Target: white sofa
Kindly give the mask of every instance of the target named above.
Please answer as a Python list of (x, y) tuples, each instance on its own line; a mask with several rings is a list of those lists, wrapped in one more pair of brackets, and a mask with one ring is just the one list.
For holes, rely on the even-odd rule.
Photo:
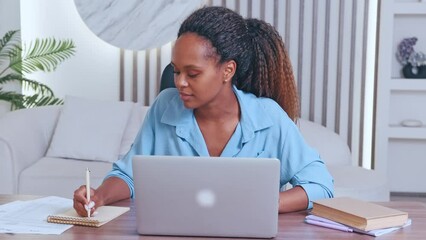
[[(10, 112), (0, 118), (0, 194), (16, 194), (55, 195), (71, 198), (74, 190), (85, 182), (85, 171), (87, 167), (91, 170), (91, 181), (93, 186), (99, 186), (107, 172), (111, 170), (112, 162), (128, 151), (140, 127), (148, 107), (128, 102), (124, 103), (78, 99), (74, 99), (74, 104), (70, 106), (69, 101), (63, 106), (50, 106), (27, 109)], [(59, 120), (68, 120), (61, 123), (70, 136), (62, 136), (63, 145), (68, 148), (63, 150), (63, 158), (60, 152), (61, 136), (58, 135), (59, 127)], [(54, 144), (56, 144), (56, 152), (49, 152)], [(116, 147), (110, 145), (115, 142)], [(96, 129), (91, 131), (88, 127)], [(62, 135), (67, 133), (62, 131)], [(91, 146), (87, 143), (92, 142)]]
[(327, 167), (335, 181), (335, 197), (346, 196), (361, 199), (367, 201), (389, 201), (390, 196), (389, 187), (386, 176), (381, 174), (376, 171), (363, 168), (352, 164), (352, 158), (350, 150), (343, 138), (329, 129), (319, 124), (306, 120), (300, 119), (299, 128), (306, 141), (320, 153), (321, 157), (326, 163)]
[[(95, 187), (100, 184), (106, 173), (110, 170), (113, 161), (126, 153), (136, 135), (148, 108), (134, 103), (124, 103), (100, 102), (104, 111), (99, 111), (99, 102), (90, 100), (74, 99), (66, 99), (65, 106), (51, 106), (28, 109), (11, 112), (0, 118), (0, 193), (15, 194), (55, 195), (71, 198), (74, 190), (84, 183), (85, 168), (89, 168), (92, 173), (92, 182)], [(335, 196), (349, 196), (371, 201), (389, 201), (389, 194), (387, 184), (383, 176), (379, 176), (375, 172), (351, 165), (351, 155), (347, 145), (337, 134), (315, 123), (300, 119), (299, 127), (307, 142), (319, 151), (327, 165), (335, 180)], [(108, 156), (97, 156), (114, 149), (112, 158)], [(115, 130), (115, 135), (105, 135), (104, 132)], [(116, 145), (110, 142), (111, 138), (115, 138)], [(98, 130), (87, 130), (88, 126)], [(78, 103), (70, 104), (71, 100)]]

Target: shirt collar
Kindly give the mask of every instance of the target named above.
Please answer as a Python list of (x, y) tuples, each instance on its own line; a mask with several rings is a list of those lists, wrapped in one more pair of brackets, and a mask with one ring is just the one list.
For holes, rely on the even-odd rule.
[[(233, 86), (233, 90), (237, 97), (240, 106), (241, 116), (240, 123), (242, 132), (243, 142), (244, 144), (253, 138), (255, 132), (269, 127), (273, 125), (273, 123), (269, 115), (261, 101), (253, 94), (244, 92)], [(183, 103), (177, 94), (172, 97), (164, 113), (161, 118), (161, 122), (167, 124), (177, 127), (182, 135), (181, 137), (188, 137), (189, 132), (190, 128), (194, 127), (194, 120), (193, 110), (184, 107)]]
[(258, 97), (251, 93), (247, 93), (240, 90), (233, 86), (234, 91), (236, 95), (240, 105), (241, 117), (240, 122), (242, 130), (243, 139), (243, 143), (250, 141), (254, 137), (254, 133), (257, 131), (268, 128), (274, 124), (269, 116), (270, 114), (265, 109), (265, 107), (259, 99)]

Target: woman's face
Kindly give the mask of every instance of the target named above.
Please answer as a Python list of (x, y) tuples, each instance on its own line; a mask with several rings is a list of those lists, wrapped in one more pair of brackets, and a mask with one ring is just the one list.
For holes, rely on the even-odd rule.
[(172, 64), (174, 68), (174, 81), (185, 107), (195, 109), (205, 106), (215, 106), (215, 104), (220, 103), (220, 96), (224, 93), (223, 89), (232, 86), (225, 83), (231, 79), (228, 74), (229, 70), (226, 63), (222, 64), (218, 63), (219, 57), (215, 52), (210, 42), (204, 38), (194, 33), (185, 33), (177, 39), (172, 52)]

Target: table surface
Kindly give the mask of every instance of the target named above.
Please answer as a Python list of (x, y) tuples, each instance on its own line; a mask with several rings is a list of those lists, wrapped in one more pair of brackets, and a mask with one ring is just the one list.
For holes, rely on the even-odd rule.
[[(117, 206), (130, 206), (131, 210), (128, 212), (99, 228), (86, 227), (80, 226), (74, 226), (60, 235), (41, 235), (21, 234), (17, 235), (9, 234), (0, 234), (0, 239), (103, 239), (118, 239), (122, 240), (133, 239), (154, 239), (158, 240), (167, 239), (183, 239), (183, 237), (151, 236), (142, 236), (137, 234), (136, 229), (136, 218), (133, 203), (130, 199), (113, 204)], [(307, 210), (293, 213), (279, 214), (279, 227), (276, 239), (367, 239), (371, 240), (373, 237), (356, 233), (343, 232), (307, 224), (302, 221), (307, 214)], [(412, 220), (411, 226), (380, 236), (380, 240), (385, 239), (426, 239), (426, 204), (419, 202), (404, 202), (391, 202), (379, 203), (382, 205), (408, 212), (409, 216)], [(0, 204), (2, 204), (17, 200), (29, 200), (37, 198), (36, 196), (16, 195), (0, 195)], [(206, 239), (210, 240), (215, 239), (225, 239), (223, 238), (207, 238), (191, 237), (188, 239)]]

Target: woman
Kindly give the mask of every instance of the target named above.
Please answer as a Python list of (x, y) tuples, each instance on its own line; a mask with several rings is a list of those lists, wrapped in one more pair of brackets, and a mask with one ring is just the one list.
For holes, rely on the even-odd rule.
[[(151, 155), (229, 156), (236, 157), (268, 157), (281, 159), (281, 187), (289, 182), (295, 187), (280, 193), (279, 213), (283, 213), (310, 208), (314, 199), (333, 197), (333, 180), (317, 153), (305, 143), (295, 124), (298, 114), (298, 99), (291, 64), (283, 43), (279, 35), (273, 27), (262, 21), (254, 19), (244, 19), (236, 13), (228, 9), (220, 7), (206, 7), (196, 11), (185, 20), (181, 26), (172, 53), (176, 89), (167, 89), (161, 92), (147, 114), (143, 125), (131, 149), (124, 158), (114, 163), (113, 168), (99, 188), (91, 191), (91, 198), (97, 208), (133, 196), (132, 163), (132, 156), (136, 154)], [(81, 216), (88, 215), (85, 206), (89, 204), (85, 198), (86, 190), (84, 185), (74, 192), (74, 207)]]

